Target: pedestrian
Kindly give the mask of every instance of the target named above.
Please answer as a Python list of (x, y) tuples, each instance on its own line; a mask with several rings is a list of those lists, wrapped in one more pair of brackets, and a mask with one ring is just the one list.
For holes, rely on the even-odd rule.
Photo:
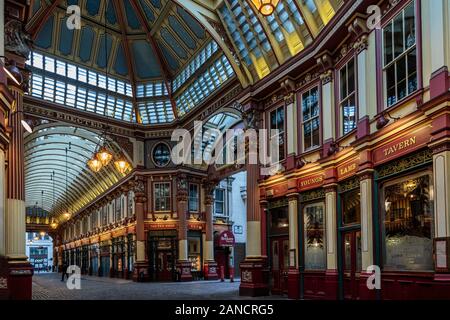
[(68, 268), (67, 264), (64, 263), (62, 269), (62, 277), (61, 281), (64, 281), (64, 279), (67, 275), (67, 280), (69, 276), (67, 273)]

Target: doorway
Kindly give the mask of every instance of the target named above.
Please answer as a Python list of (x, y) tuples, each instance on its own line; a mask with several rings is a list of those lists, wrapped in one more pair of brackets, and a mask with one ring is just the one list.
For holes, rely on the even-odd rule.
[(275, 237), (271, 239), (270, 249), (271, 247), (271, 255), (272, 283), (272, 294), (287, 294), (288, 286), (289, 255), (289, 237)]
[(344, 300), (356, 300), (359, 296), (359, 288), (360, 274), (362, 266), (361, 245), (361, 234), (360, 230), (355, 230), (342, 233), (342, 280), (343, 296)]
[(155, 231), (149, 232), (148, 245), (149, 271), (150, 279), (153, 281), (176, 281), (176, 268), (177, 248), (176, 231)]

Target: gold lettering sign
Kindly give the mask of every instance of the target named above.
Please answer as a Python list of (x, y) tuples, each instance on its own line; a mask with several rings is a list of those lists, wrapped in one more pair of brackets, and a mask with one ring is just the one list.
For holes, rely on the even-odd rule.
[(321, 187), (324, 181), (324, 175), (322, 174), (316, 174), (318, 175), (309, 176), (302, 178), (298, 180), (298, 188), (302, 191), (307, 191), (305, 190)]
[(394, 154), (406, 148), (414, 146), (417, 142), (417, 140), (416, 136), (414, 136), (412, 137), (407, 139), (393, 145), (389, 147), (384, 149), (383, 152), (386, 157)]
[(357, 160), (354, 160), (338, 167), (337, 170), (338, 179), (341, 180), (350, 176), (356, 173), (358, 169), (358, 164)]

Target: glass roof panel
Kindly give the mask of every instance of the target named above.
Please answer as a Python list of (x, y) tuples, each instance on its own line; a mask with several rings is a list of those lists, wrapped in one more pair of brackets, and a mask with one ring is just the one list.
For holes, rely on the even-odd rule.
[[(92, 157), (100, 140), (98, 134), (81, 128), (58, 124), (46, 124), (35, 129), (33, 133), (26, 136), (25, 141), (25, 176), (26, 206), (32, 206), (43, 201), (43, 208), (57, 216), (67, 210), (75, 212), (117, 183), (123, 176), (114, 169), (113, 164), (110, 164), (97, 173), (91, 172), (86, 165), (86, 161)], [(117, 156), (120, 150), (114, 143), (108, 140), (105, 145)]]

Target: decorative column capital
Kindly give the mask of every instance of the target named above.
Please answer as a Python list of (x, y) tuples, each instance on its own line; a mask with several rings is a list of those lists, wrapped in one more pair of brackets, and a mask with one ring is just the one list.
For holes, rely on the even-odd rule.
[(331, 183), (333, 184), (330, 184), (323, 186), (325, 193), (325, 194), (328, 193), (333, 193), (337, 192), (337, 186), (339, 186), (335, 183)]
[(145, 177), (141, 176), (136, 176), (134, 181), (133, 184), (133, 190), (135, 194), (135, 202), (138, 203), (144, 203), (148, 200), (147, 199), (145, 191)]
[(356, 39), (353, 44), (353, 48), (356, 52), (358, 54), (363, 51), (367, 49), (368, 45), (368, 30), (366, 21), (360, 17), (356, 17), (348, 26), (348, 32), (352, 34), (355, 38)]
[(320, 78), (322, 82), (322, 86), (323, 85), (330, 83), (333, 79), (333, 70), (332, 72), (333, 66), (333, 60), (328, 52), (326, 52), (321, 55), (317, 57), (316, 61), (322, 71), (321, 70)]
[(360, 181), (365, 180), (372, 180), (374, 177), (374, 169), (367, 169), (357, 173), (358, 177), (359, 177)]
[(298, 202), (299, 193), (289, 193), (291, 194), (287, 194), (287, 196), (286, 196), (288, 200), (288, 202), (298, 201), (296, 202)]

